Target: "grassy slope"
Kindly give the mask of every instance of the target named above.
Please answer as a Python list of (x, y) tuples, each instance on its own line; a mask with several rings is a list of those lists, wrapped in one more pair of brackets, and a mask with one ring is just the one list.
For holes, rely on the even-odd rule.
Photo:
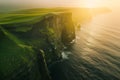
[[(3, 35), (0, 35), (2, 38), (0, 41), (0, 51), (1, 55), (0, 53), (0, 58), (2, 62), (0, 65), (0, 71), (3, 71), (1, 72), (5, 74), (3, 75), (9, 75), (9, 73), (10, 73), (16, 69), (16, 68), (20, 67), (21, 64), (26, 64), (26, 63), (30, 65), (31, 62), (29, 61), (31, 61), (29, 56), (26, 55), (30, 55), (32, 56), (30, 57), (34, 57), (33, 55), (33, 51), (31, 47), (32, 46), (28, 46), (24, 44), (25, 43), (21, 41), (15, 36), (8, 31), (1, 27), (0, 28), (1, 32), (2, 30)], [(5, 66), (8, 65), (10, 66)], [(29, 54), (28, 53), (29, 51)]]
[(91, 9), (87, 8), (37, 8), (35, 9), (29, 9), (17, 11), (6, 13), (2, 14), (1, 12), (0, 17), (0, 24), (4, 24), (19, 23), (23, 23), (28, 22), (28, 25), (29, 23), (30, 25), (29, 21), (30, 23), (32, 20), (33, 23), (41, 19), (42, 19), (43, 16), (49, 13), (58, 12), (72, 12), (73, 14), (73, 21), (76, 22), (78, 21), (81, 22), (88, 20), (94, 15), (100, 14), (103, 13), (111, 11), (107, 8), (95, 8)]
[[(73, 19), (74, 21), (78, 20), (80, 20), (78, 21), (83, 20), (89, 17), (90, 17), (89, 9), (85, 8), (56, 8), (50, 9), (52, 8), (48, 9), (40, 8), (42, 9), (37, 8), (39, 9), (30, 9), (26, 10), (28, 9), (25, 10), (17, 11), (4, 14), (0, 14), (0, 24), (8, 24), (17, 23), (21, 23), (30, 22), (30, 21), (35, 22), (41, 19), (42, 19), (43, 16), (49, 13), (58, 12), (72, 12), (73, 14)], [(27, 23), (29, 24), (31, 23)]]
[(35, 22), (39, 20), (45, 15), (49, 13), (56, 12), (58, 12), (63, 10), (65, 9), (27, 9), (29, 10), (24, 10), (12, 12), (3, 14), (1, 12), (0, 17), (0, 24), (3, 24), (1, 25), (6, 24), (19, 23), (23, 23), (32, 21)]

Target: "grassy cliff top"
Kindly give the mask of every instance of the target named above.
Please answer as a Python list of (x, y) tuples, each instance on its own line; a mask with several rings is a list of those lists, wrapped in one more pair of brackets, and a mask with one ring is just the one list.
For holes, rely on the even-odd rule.
[(29, 9), (17, 11), (15, 11), (7, 13), (0, 13), (0, 25), (8, 24), (19, 23), (23, 23), (27, 22), (31, 23), (32, 20), (32, 24), (33, 23), (37, 21), (41, 21), (39, 20), (43, 18), (43, 16), (47, 15), (45, 14), (54, 13), (59, 13), (65, 11), (65, 9), (59, 9), (56, 8), (52, 9)]
[[(50, 13), (56, 14), (57, 12), (57, 14), (63, 12), (61, 13), (67, 12), (71, 12), (73, 16), (73, 20), (74, 22), (78, 21), (80, 22), (81, 20), (81, 22), (87, 19), (91, 18), (92, 15), (94, 15), (108, 12), (111, 11), (107, 8), (95, 8), (91, 9), (87, 8), (35, 8), (33, 9), (27, 9), (15, 11), (6, 13), (0, 13), (0, 25), (10, 24), (23, 23), (28, 24), (26, 23), (31, 24), (37, 22), (44, 18), (44, 16)], [(92, 14), (91, 13), (92, 10)]]

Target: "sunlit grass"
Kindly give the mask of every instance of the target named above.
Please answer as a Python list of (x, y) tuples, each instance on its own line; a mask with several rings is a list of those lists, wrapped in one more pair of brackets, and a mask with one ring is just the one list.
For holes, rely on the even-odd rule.
[(15, 23), (13, 24), (18, 23), (27, 23), (28, 21), (28, 24), (34, 23), (41, 20), (44, 15), (51, 13), (55, 13), (53, 14), (60, 12), (70, 12), (72, 13), (72, 17), (74, 22), (83, 22), (87, 20), (91, 19), (92, 16), (106, 11), (110, 11), (106, 8), (92, 8), (94, 9), (86, 8), (47, 8), (49, 9), (45, 8), (38, 8), (36, 9), (29, 9), (16, 11), (7, 13), (0, 13), (0, 24), (11, 24)]
[(41, 17), (49, 13), (56, 12), (58, 12), (63, 10), (65, 9), (27, 9), (29, 10), (25, 9), (27, 10), (23, 10), (11, 12), (3, 14), (0, 14), (0, 24), (6, 24), (17, 23), (21, 23), (24, 22), (22, 23), (27, 22), (33, 21), (37, 19), (41, 19)]

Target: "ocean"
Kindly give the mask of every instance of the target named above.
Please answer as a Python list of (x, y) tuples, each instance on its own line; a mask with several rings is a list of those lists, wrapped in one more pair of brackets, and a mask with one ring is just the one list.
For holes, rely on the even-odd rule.
[(85, 24), (80, 24), (81, 26), (80, 30), (77, 30), (76, 33), (76, 38), (75, 42), (70, 48), (70, 49), (64, 51), (63, 56), (64, 59), (60, 61), (55, 63), (50, 69), (50, 73), (53, 79), (54, 80), (120, 80), (120, 11), (118, 10), (113, 10), (112, 12), (104, 14), (101, 14), (93, 17), (90, 22), (84, 23)]

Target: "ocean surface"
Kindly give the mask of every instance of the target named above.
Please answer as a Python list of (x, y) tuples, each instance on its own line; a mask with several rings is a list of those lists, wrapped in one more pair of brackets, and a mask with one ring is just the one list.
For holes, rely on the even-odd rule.
[(81, 24), (81, 29), (76, 31), (76, 39), (74, 44), (67, 50), (62, 53), (64, 59), (56, 63), (50, 67), (50, 70), (53, 80), (120, 80), (120, 11), (118, 10), (113, 10), (112, 12), (105, 14), (98, 15), (94, 17), (93, 18), (90, 22), (83, 24)]

